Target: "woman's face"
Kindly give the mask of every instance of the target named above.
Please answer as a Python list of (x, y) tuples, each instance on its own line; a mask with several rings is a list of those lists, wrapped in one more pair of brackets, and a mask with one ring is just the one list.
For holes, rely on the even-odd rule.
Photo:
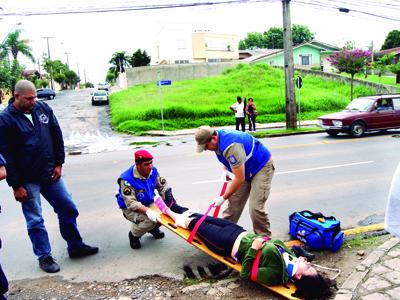
[(317, 272), (315, 268), (311, 266), (311, 264), (303, 257), (299, 257), (298, 260), (298, 266), (296, 274), (298, 275), (313, 276), (317, 275)]

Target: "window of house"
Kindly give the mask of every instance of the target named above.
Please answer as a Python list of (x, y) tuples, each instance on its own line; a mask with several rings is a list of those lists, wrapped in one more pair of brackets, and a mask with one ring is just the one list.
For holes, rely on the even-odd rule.
[(274, 66), (275, 65), (275, 61), (274, 60), (270, 60), (269, 63), (270, 66)]
[(311, 65), (311, 55), (300, 55), (301, 66), (302, 65)]
[(189, 62), (189, 60), (175, 60), (174, 63), (177, 64), (188, 64)]
[(209, 58), (206, 60), (210, 63), (216, 63), (221, 62), (221, 59), (217, 58)]

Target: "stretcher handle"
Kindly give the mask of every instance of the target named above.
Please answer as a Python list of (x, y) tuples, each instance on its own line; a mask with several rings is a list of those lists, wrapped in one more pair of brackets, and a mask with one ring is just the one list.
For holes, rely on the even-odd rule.
[[(221, 188), (220, 196), (223, 196), (226, 190), (228, 182), (231, 180), (230, 176), (227, 174), (223, 183), (222, 190)], [(220, 210), (220, 206), (215, 206), (215, 211), (214, 209), (213, 217), (218, 217), (219, 212)]]

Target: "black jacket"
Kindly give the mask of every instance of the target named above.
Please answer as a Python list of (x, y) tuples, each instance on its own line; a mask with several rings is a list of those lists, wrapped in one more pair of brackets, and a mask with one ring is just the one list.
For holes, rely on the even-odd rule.
[(44, 183), (49, 182), (55, 166), (62, 165), (65, 159), (64, 146), (61, 129), (55, 116), (51, 108), (45, 102), (37, 101), (31, 112), (33, 122), (35, 127), (31, 122), (23, 113), (15, 108), (13, 104), (13, 99), (10, 99), (9, 105), (0, 114), (0, 151), (7, 161), (7, 183), (14, 188), (20, 187), (27, 183)]

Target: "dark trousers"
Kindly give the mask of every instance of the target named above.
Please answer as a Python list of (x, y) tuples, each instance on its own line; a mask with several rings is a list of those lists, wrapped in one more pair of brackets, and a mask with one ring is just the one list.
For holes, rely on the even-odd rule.
[(239, 130), (239, 124), (241, 127), (241, 129), (244, 133), (245, 131), (245, 119), (244, 117), (242, 118), (236, 118), (236, 130)]
[(8, 281), (5, 274), (4, 273), (0, 264), (0, 300), (6, 299), (7, 298), (3, 295), (8, 292)]
[(255, 125), (256, 119), (256, 115), (249, 115), (248, 117), (249, 127), (249, 131), (254, 131), (256, 130)]
[[(227, 220), (218, 218), (211, 217), (207, 216), (200, 226), (197, 232), (198, 237), (205, 243), (210, 250), (217, 254), (230, 257), (234, 243), (237, 238), (241, 233), (245, 231), (242, 227)], [(194, 219), (190, 222), (189, 226), (189, 230), (193, 230), (195, 225), (202, 215), (198, 214), (193, 214)]]

